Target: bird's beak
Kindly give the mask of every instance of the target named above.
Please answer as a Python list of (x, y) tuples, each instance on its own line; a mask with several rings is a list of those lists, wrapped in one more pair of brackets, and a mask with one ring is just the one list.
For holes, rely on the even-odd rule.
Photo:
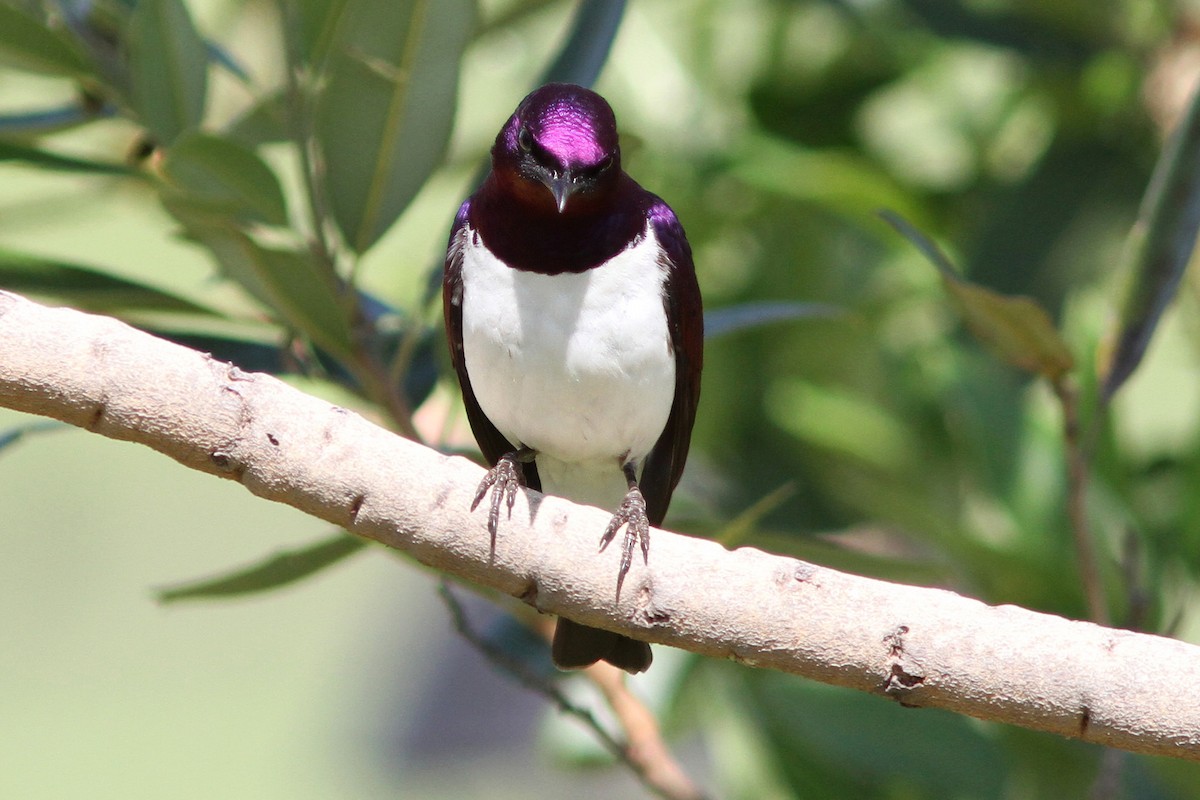
[(575, 192), (577, 186), (570, 171), (565, 171), (550, 177), (546, 184), (555, 200), (558, 212), (562, 213), (565, 209), (570, 196)]

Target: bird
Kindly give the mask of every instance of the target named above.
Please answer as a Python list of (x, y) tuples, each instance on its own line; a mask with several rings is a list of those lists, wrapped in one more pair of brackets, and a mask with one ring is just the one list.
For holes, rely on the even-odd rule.
[[(520, 485), (613, 512), (613, 518), (601, 536), (602, 551), (625, 526), (617, 593), (638, 547), (649, 563), (649, 526), (660, 526), (685, 466), (699, 399), (703, 351), (702, 302), (690, 246), (676, 214), (661, 198), (643, 188), (623, 170), (615, 114), (603, 96), (574, 84), (550, 83), (528, 93), (500, 130), (492, 147), (490, 173), (458, 210), (448, 243), (443, 282), (443, 310), (451, 358), (472, 432), (490, 469), (478, 487), (472, 510), (489, 494), (488, 527), (494, 542), (502, 507), (510, 513)], [(559, 617), (551, 645), (552, 661), (561, 669), (580, 669), (602, 660), (633, 674), (648, 669), (653, 657), (648, 643)]]

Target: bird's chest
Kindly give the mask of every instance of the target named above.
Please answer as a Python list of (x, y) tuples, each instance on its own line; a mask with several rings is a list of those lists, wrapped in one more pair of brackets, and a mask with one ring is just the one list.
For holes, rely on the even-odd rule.
[(545, 275), (512, 269), (491, 254), (472, 231), (467, 231), (462, 261), (464, 358), (474, 393), (484, 413), (510, 441), (567, 463), (644, 457), (664, 430), (674, 395), (675, 365), (663, 300), (667, 269), (658, 260), (658, 244), (650, 229), (637, 243), (601, 266), (576, 274)]

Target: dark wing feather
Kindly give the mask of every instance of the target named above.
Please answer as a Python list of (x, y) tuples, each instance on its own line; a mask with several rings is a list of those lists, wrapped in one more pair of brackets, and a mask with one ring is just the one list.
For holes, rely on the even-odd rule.
[(640, 486), (647, 505), (647, 514), (652, 525), (661, 526), (673, 492), (681, 477), (687, 457), (699, 397), (703, 352), (703, 322), (702, 303), (690, 248), (681, 225), (675, 215), (665, 203), (656, 198), (649, 212), (652, 227), (663, 250), (661, 258), (667, 271), (664, 299), (671, 342), (676, 362), (676, 381), (674, 399), (666, 427), (645, 461)]
[[(470, 231), (467, 225), (470, 203), (469, 198), (459, 209), (449, 240), (443, 278), (443, 310), (451, 361), (459, 382), (469, 423), (478, 445), (489, 466), (494, 466), (503, 455), (518, 450), (498, 430), (483, 412), (473, 392), (464, 357), (462, 312), (463, 292), (462, 270), (463, 250)], [(540, 491), (540, 482), (534, 462), (522, 464), (526, 485)]]

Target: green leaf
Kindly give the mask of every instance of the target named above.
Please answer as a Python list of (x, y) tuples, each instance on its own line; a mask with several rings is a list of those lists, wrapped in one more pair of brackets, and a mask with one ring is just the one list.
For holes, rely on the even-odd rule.
[[(932, 549), (923, 547), (901, 532), (884, 527), (823, 533), (814, 535), (793, 530), (756, 527), (745, 538), (738, 541), (739, 546), (751, 546), (781, 555), (788, 555), (832, 569), (894, 582), (925, 585), (938, 585), (953, 581), (955, 568), (948, 565), (946, 558)], [(700, 534), (706, 533), (701, 529), (693, 532)]]
[[(743, 698), (768, 742), (776, 749), (775, 760), (781, 765), (797, 796), (828, 797), (1001, 798), (1010, 765), (991, 731), (970, 719), (939, 709), (921, 709), (918, 713), (878, 696), (802, 681), (768, 671), (746, 671)], [(1053, 737), (1045, 736), (1047, 746), (1053, 746)], [(881, 761), (878, 754), (886, 751), (889, 757)]]
[(224, 135), (228, 138), (245, 146), (251, 147), (288, 140), (289, 135), (286, 124), (285, 96), (282, 91), (268, 93), (225, 128)]
[(796, 493), (795, 483), (789, 481), (769, 493), (744, 510), (722, 527), (720, 534), (714, 538), (727, 548), (733, 548), (741, 545), (754, 533), (764, 518), (779, 508)]
[(289, 28), (288, 34), (298, 44), (300, 52), (309, 65), (319, 73), (333, 43), (333, 38), (338, 29), (338, 25), (349, 0), (297, 0), (297, 2), (285, 4), (285, 13), (290, 14), (284, 21)]
[(366, 541), (345, 533), (339, 533), (333, 537), (305, 547), (276, 554), (259, 563), (219, 577), (204, 579), (159, 591), (158, 600), (163, 603), (244, 595), (276, 589), (307, 577), (365, 548)]
[(166, 150), (161, 169), (171, 191), (178, 193), (187, 203), (218, 213), (227, 214), (241, 221), (256, 221), (271, 225), (286, 225), (287, 217), (284, 195), (275, 174), (254, 151), (227, 139), (215, 135), (193, 132), (184, 134)]
[(731, 174), (752, 187), (770, 193), (842, 212), (855, 217), (881, 207), (901, 209), (902, 213), (919, 218), (924, 213), (911, 194), (875, 162), (850, 149), (806, 148), (779, 137), (759, 134), (748, 136), (730, 163)]
[(182, 298), (134, 281), (109, 274), (100, 268), (63, 262), (11, 251), (0, 250), (0, 286), (22, 293), (51, 299), (80, 309), (120, 316), (138, 310), (209, 315), (207, 310)]
[(20, 161), (36, 167), (60, 171), (131, 176), (140, 176), (139, 172), (124, 164), (94, 161), (56, 154), (46, 150), (10, 142), (0, 141), (0, 161)]
[(341, 294), (344, 288), (332, 273), (309, 252), (272, 248), (260, 244), (235, 226), (231, 220), (206, 214), (204, 210), (167, 200), (167, 206), (185, 225), (188, 235), (209, 249), (226, 275), (243, 286), (250, 294), (273, 311), (281, 322), (297, 331), (337, 358), (346, 359), (353, 353), (351, 328), (343, 309)]
[(59, 2), (55, 3), (58, 13), (62, 14), (66, 27), (72, 32), (74, 41), (86, 51), (89, 62), (96, 72), (97, 82), (122, 100), (123, 105), (128, 106), (131, 84), (128, 59), (129, 25), (137, 0), (90, 0), (86, 2)]
[(975, 337), (1003, 361), (1024, 370), (1041, 375), (1054, 382), (1074, 368), (1074, 359), (1067, 345), (1063, 342), (1047, 312), (1031, 298), (1020, 296), (1006, 296), (961, 280), (945, 279), (945, 285), (960, 314)]
[(1143, 199), (1139, 215), (1127, 242), (1124, 271), (1131, 276), (1114, 349), (1103, 368), (1102, 393), (1105, 400), (1111, 397), (1136, 369), (1142, 359), (1162, 315), (1175, 295), (1193, 254), (1200, 229), (1200, 88), (1193, 95), (1186, 116), (1182, 118), (1159, 158)]
[(182, 132), (197, 127), (203, 118), (207, 88), (208, 49), (196, 29), (182, 0), (139, 0), (131, 16), (129, 27), (129, 62), (132, 87), (131, 101), (140, 120), (160, 145), (170, 145)]
[(9, 4), (0, 4), (0, 63), (14, 68), (43, 74), (70, 77), (79, 77), (90, 72), (87, 61), (68, 36), (45, 26), (42, 22), (26, 14)]
[(938, 270), (952, 302), (972, 334), (997, 357), (1011, 365), (1056, 381), (1074, 367), (1074, 357), (1055, 327), (1048, 313), (1032, 299), (1024, 296), (1007, 296), (970, 283), (961, 278), (949, 260), (936, 245), (899, 216), (890, 212), (882, 212), (883, 219), (923, 252)]
[(877, 399), (851, 388), (832, 385), (823, 385), (794, 378), (782, 378), (775, 381), (764, 399), (769, 418), (779, 427), (802, 441), (886, 470), (900, 470), (913, 453), (920, 450), (919, 441), (906, 421), (879, 403)]
[(329, 56), (325, 86), (318, 99), (316, 135), (325, 165), (325, 188), (332, 214), (348, 246), (360, 253), (369, 248), (401, 214), (442, 159), (451, 131), (456, 99), (459, 65), (473, 22), (473, 3), (468, 0), (348, 0)]

